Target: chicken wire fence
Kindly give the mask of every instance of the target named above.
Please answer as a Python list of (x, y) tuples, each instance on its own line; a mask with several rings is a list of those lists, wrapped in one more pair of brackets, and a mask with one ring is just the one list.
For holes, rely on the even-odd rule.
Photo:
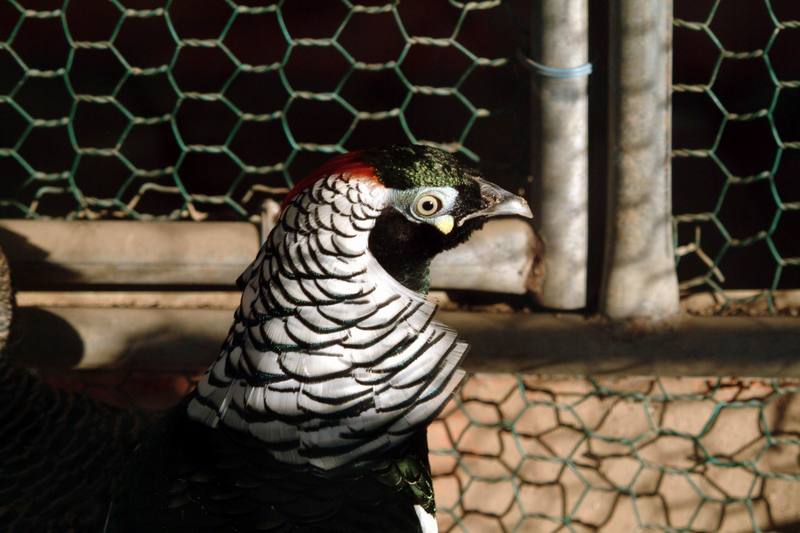
[[(527, 77), (515, 60), (517, 49), (527, 50), (528, 4), (520, 0), (472, 2), (440, 1), (425, 4), (303, 0), (263, 4), (217, 0), (198, 8), (185, 0), (165, 2), (145, 0), (82, 3), (52, 0), (9, 1), (0, 6), (0, 216), (78, 218), (253, 219), (265, 196), (278, 195), (328, 155), (359, 147), (396, 142), (428, 142), (462, 154), (507, 186), (523, 188), (528, 171)], [(792, 51), (800, 39), (800, 10), (788, 0), (751, 0), (741, 3), (676, 1), (673, 176), (676, 247), (680, 280), (687, 290), (762, 289), (771, 308), (773, 290), (800, 287), (800, 249), (795, 235), (800, 224), (800, 119), (800, 74)]]
[[(413, 2), (208, 2), (128, 0), (90, 2), (9, 0), (0, 6), (0, 215), (13, 218), (256, 219), (264, 197), (279, 196), (299, 177), (333, 153), (368, 145), (422, 140), (458, 153), (512, 186), (523, 187), (528, 171), (528, 76), (512, 58), (527, 47), (525, 2)], [(476, 374), (430, 430), (431, 460), (435, 475), (440, 524), (445, 531), (793, 531), (800, 528), (796, 503), (800, 498), (800, 385), (788, 380), (747, 381), (689, 378), (563, 379)], [(800, 129), (800, 71), (793, 53), (800, 41), (800, 11), (789, 1), (750, 0), (744, 3), (676, 0), (673, 170), (676, 249), (679, 276), (685, 290), (763, 289), (772, 310), (772, 291), (800, 287)], [(121, 405), (163, 410), (191, 388), (195, 373), (161, 375), (100, 371), (46, 376), (51, 381)]]
[(736, 3), (717, 0), (710, 2), (675, 1), (673, 113), (674, 124), (673, 163), (675, 229), (679, 275), (684, 289), (712, 290), (722, 295), (725, 289), (763, 289), (769, 308), (774, 311), (772, 290), (800, 288), (800, 179), (800, 65), (795, 58), (800, 39), (800, 8), (796, 2), (762, 0)]
[(482, 157), (495, 175), (524, 177), (525, 129), (518, 113), (526, 94), (513, 58), (520, 36), (510, 3), (442, 1), (428, 4), (336, 1), (243, 2), (205, 1), (201, 9), (192, 1), (115, 0), (111, 2), (11, 1), (0, 4), (0, 165), (3, 215), (13, 217), (219, 219), (256, 216), (264, 196), (279, 194), (330, 155), (373, 145), (424, 141), (458, 153), (477, 164)]

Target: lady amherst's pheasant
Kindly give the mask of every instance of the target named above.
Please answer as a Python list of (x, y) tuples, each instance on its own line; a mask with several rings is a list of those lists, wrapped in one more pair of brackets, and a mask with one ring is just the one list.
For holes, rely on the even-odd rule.
[(280, 219), (258, 255), (238, 281), (243, 294), (227, 339), (195, 391), (177, 408), (146, 431), (113, 479), (103, 532), (285, 531), (310, 532), (435, 532), (433, 488), (428, 465), (425, 428), (442, 408), (464, 375), (458, 366), (468, 348), (454, 331), (433, 320), (435, 305), (426, 300), (429, 267), (433, 256), (462, 242), (490, 216), (510, 214), (531, 216), (525, 201), (486, 181), (443, 151), (421, 146), (400, 146), (349, 153), (335, 158), (301, 182), (286, 197)]

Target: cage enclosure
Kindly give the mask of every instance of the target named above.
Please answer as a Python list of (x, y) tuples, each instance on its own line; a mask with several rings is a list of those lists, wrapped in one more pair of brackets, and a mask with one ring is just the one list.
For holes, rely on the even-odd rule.
[(290, 186), (335, 153), (395, 143), (426, 143), (453, 153), (505, 187), (528, 196), (534, 209), (534, 228), (520, 220), (494, 220), (471, 241), (434, 261), (433, 283), (442, 321), (456, 328), (473, 346), (467, 365), (473, 374), (428, 432), (441, 531), (796, 531), (800, 524), (800, 206), (800, 67), (794, 47), (800, 44), (800, 5), (790, 0), (703, 1), (455, 0), (378, 2), (289, 0), (279, 2), (158, 0), (9, 0), (0, 6), (0, 244), (9, 257), (17, 292), (20, 336), (8, 349), (12, 357), (38, 370), (48, 381), (113, 403), (145, 410), (165, 410), (184, 395), (216, 354), (239, 299), (233, 281), (255, 256)]

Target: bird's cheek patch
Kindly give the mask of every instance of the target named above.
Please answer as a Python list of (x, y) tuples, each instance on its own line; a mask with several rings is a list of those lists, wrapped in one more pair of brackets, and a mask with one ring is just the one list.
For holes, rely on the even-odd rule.
[(446, 215), (437, 218), (433, 224), (441, 232), (446, 235), (450, 233), (453, 229), (454, 225), (454, 219), (451, 215)]

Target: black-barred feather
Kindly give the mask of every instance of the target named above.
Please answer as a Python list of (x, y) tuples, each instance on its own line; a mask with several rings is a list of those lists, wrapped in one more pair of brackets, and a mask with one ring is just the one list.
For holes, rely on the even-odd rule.
[(101, 531), (108, 509), (112, 484), (121, 472), (140, 435), (144, 420), (132, 414), (101, 405), (91, 399), (51, 388), (27, 371), (14, 367), (0, 358), (0, 422), (3, 438), (0, 442), (0, 532), (94, 532)]
[(285, 209), (281, 223), (271, 233), (258, 257), (242, 277), (243, 296), (233, 329), (217, 362), (210, 368), (188, 407), (189, 416), (200, 423), (243, 431), (262, 441), (276, 460), (327, 470), (368, 462), (408, 438), (408, 428), (425, 425), (439, 412), (464, 373), (456, 369), (467, 348), (450, 329), (432, 320), (436, 307), (392, 278), (369, 251), (369, 234), (390, 200), (390, 191), (372, 177), (333, 173), (297, 195)]

